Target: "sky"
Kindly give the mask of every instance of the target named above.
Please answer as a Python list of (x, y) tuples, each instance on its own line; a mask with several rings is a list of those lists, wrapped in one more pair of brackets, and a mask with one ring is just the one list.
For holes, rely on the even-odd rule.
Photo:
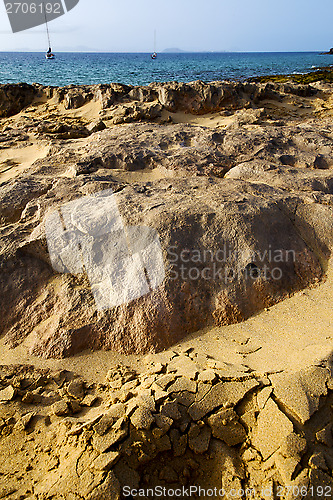
[[(163, 3), (159, 0), (81, 0), (77, 6), (63, 16), (49, 23), (52, 45), (58, 51), (146, 52), (151, 52), (154, 48), (154, 29), (157, 33), (157, 51), (175, 47), (187, 51), (239, 51), (243, 52), (262, 51), (322, 51), (333, 47), (333, 0), (275, 0), (179, 0), (167, 0)], [(44, 51), (47, 42), (45, 28), (39, 27), (13, 34), (11, 30), (4, 3), (0, 0), (0, 51), (28, 51), (33, 50)]]

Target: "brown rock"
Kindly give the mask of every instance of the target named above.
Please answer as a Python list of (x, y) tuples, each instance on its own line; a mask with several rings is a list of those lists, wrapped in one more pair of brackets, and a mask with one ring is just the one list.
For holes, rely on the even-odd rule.
[(309, 465), (312, 469), (320, 469), (326, 471), (328, 471), (328, 467), (323, 453), (321, 452), (317, 452), (313, 454), (312, 454), (309, 459), (308, 461)]
[(176, 379), (175, 375), (171, 374), (166, 374), (156, 379), (155, 383), (163, 390), (164, 390), (172, 383), (176, 380)]
[(72, 412), (71, 411), (67, 402), (63, 400), (60, 400), (52, 405), (51, 408), (53, 414), (57, 416), (65, 416), (70, 414)]
[(170, 401), (172, 402), (167, 402), (162, 405), (161, 410), (161, 415), (165, 416), (173, 420), (178, 420), (182, 417), (179, 411), (178, 404), (176, 401)]
[(188, 435), (188, 443), (191, 450), (195, 453), (200, 454), (204, 453), (208, 450), (211, 436), (211, 430), (208, 426), (204, 425), (202, 427), (196, 424), (191, 424), (191, 426)]
[(112, 404), (108, 410), (107, 415), (116, 419), (117, 420), (120, 418), (125, 416), (126, 409), (124, 404), (122, 403), (114, 403), (116, 404)]
[(157, 414), (155, 417), (156, 424), (164, 433), (168, 432), (168, 431), (173, 423), (173, 419), (165, 415)]
[(94, 449), (99, 453), (103, 453), (109, 450), (109, 448), (127, 436), (128, 432), (128, 426), (126, 422), (122, 417), (115, 423), (110, 431), (102, 436), (95, 434), (92, 439), (92, 444)]
[(329, 167), (329, 165), (326, 159), (323, 155), (319, 154), (321, 155), (317, 155), (314, 162), (314, 168), (317, 169), (328, 169)]
[(81, 402), (82, 407), (83, 406), (92, 407), (97, 400), (98, 399), (97, 396), (89, 394), (85, 396)]
[(103, 415), (101, 419), (95, 424), (93, 428), (95, 432), (101, 436), (103, 436), (112, 426), (116, 420), (117, 419), (113, 416), (108, 413)]
[(154, 362), (152, 363), (147, 365), (147, 374), (157, 374), (162, 372), (165, 366), (158, 362)]
[(319, 492), (322, 491), (321, 488), (324, 488), (324, 491), (328, 492), (332, 491), (333, 485), (333, 481), (331, 476), (319, 469), (310, 469), (309, 478), (310, 479), (309, 488), (311, 488), (312, 486), (313, 491)]
[(120, 461), (115, 467), (114, 471), (122, 487), (126, 486), (132, 489), (136, 489), (139, 487), (140, 477), (137, 471), (128, 466), (124, 461)]
[(66, 94), (64, 98), (64, 104), (66, 109), (76, 109), (81, 107), (85, 104), (86, 100), (86, 96), (84, 90), (83, 92), (79, 90), (72, 90)]
[(209, 383), (213, 384), (217, 379), (217, 376), (214, 370), (210, 369), (206, 370), (205, 370), (199, 373), (198, 380), (204, 383)]
[(257, 411), (253, 410), (250, 410), (241, 415), (240, 420), (241, 424), (244, 425), (245, 429), (249, 432), (255, 425), (257, 420)]
[(155, 401), (153, 397), (149, 394), (139, 394), (138, 397), (134, 398), (133, 400), (135, 403), (137, 407), (143, 407), (148, 409), (152, 412), (156, 411)]
[[(294, 492), (299, 491), (308, 492), (309, 490), (309, 473), (308, 469), (305, 469), (296, 477), (294, 481), (290, 481), (288, 484), (288, 490), (289, 490), (286, 495), (286, 500), (295, 500), (295, 497)], [(301, 500), (300, 496), (298, 494), (299, 498), (299, 499), (296, 500)]]
[(6, 84), (0, 86), (0, 118), (11, 116), (18, 113), (23, 109), (32, 103), (38, 92), (38, 87), (33, 85), (29, 85), (25, 83), (20, 83), (16, 84)]
[(67, 391), (68, 395), (76, 399), (81, 400), (84, 396), (84, 385), (82, 380), (75, 379), (70, 382), (67, 388)]
[(163, 436), (158, 437), (158, 439), (156, 439), (156, 448), (161, 452), (171, 450), (171, 444), (170, 439), (168, 435), (164, 434)]
[(257, 395), (257, 401), (258, 407), (261, 411), (263, 409), (269, 398), (272, 392), (272, 387), (266, 387), (260, 391)]
[(177, 429), (172, 429), (170, 432), (170, 436), (172, 444), (173, 453), (175, 457), (179, 457), (184, 455), (186, 450), (187, 444), (187, 436), (186, 434), (182, 435), (180, 433)]
[(318, 441), (324, 444), (330, 448), (333, 446), (332, 426), (331, 422), (330, 424), (327, 425), (322, 429), (316, 433), (316, 437)]
[(238, 421), (238, 415), (231, 409), (227, 409), (212, 415), (208, 419), (208, 423), (212, 431), (212, 435), (216, 438), (220, 439), (230, 446), (234, 446), (246, 440), (246, 433), (244, 428)]
[(280, 454), (288, 458), (294, 457), (298, 458), (300, 456), (306, 451), (307, 447), (307, 443), (306, 439), (294, 433), (292, 433), (285, 437), (279, 450)]
[(105, 129), (106, 127), (105, 123), (101, 120), (99, 120), (97, 121), (91, 122), (86, 128), (90, 133), (94, 133)]
[(170, 385), (167, 390), (168, 393), (179, 393), (185, 391), (191, 393), (195, 393), (197, 389), (197, 385), (195, 381), (187, 378), (183, 376), (177, 378), (175, 382)]
[(277, 453), (275, 457), (275, 464), (281, 476), (284, 483), (289, 485), (291, 481), (296, 468), (299, 464), (299, 460), (295, 459), (294, 457), (290, 457), (288, 458), (284, 457), (278, 453)]
[(174, 469), (170, 466), (166, 466), (162, 468), (159, 475), (159, 479), (162, 480), (166, 481), (168, 483), (177, 483), (178, 479), (178, 475)]
[[(311, 127), (300, 127), (293, 123), (278, 125), (268, 122), (263, 126), (244, 127), (239, 124), (222, 129), (185, 124), (133, 123), (110, 128), (94, 134), (78, 151), (59, 143), (73, 137), (85, 137), (90, 134), (83, 120), (76, 120), (62, 115), (61, 119), (51, 117), (38, 124), (32, 121), (30, 127), (53, 142), (47, 158), (40, 158), (29, 171), (2, 185), (0, 196), (1, 246), (2, 277), (0, 284), (0, 312), (5, 341), (13, 348), (29, 337), (30, 353), (46, 357), (66, 357), (87, 349), (110, 349), (127, 354), (160, 350), (213, 322), (222, 325), (242, 320), (318, 280), (322, 275), (320, 261), (327, 261), (332, 244), (330, 226), (331, 214), (329, 205), (331, 170), (309, 170), (319, 150), (330, 167), (332, 160), (330, 139), (321, 130), (323, 124), (311, 123)], [(158, 288), (135, 300), (121, 305), (116, 314), (112, 308), (98, 312), (98, 320), (90, 286), (84, 277), (71, 269), (61, 276), (51, 269), (45, 240), (44, 217), (47, 211), (78, 198), (111, 187), (116, 191), (120, 212), (126, 225), (151, 227), (159, 233), (165, 265), (173, 264), (169, 249), (176, 249), (178, 264), (182, 250), (187, 261), (189, 249), (221, 251), (221, 246), (231, 250), (231, 259), (221, 263), (220, 277), (208, 280), (202, 275), (206, 263), (186, 262), (184, 272), (198, 273), (198, 279), (189, 280), (170, 272)], [(253, 107), (266, 98), (282, 99), (281, 93), (296, 95), (314, 95), (316, 88), (291, 84), (210, 83), (196, 82), (192, 84), (170, 83), (153, 85), (148, 92), (117, 84), (51, 90), (72, 107), (80, 106), (85, 99), (99, 99), (104, 108), (115, 106), (126, 120), (126, 109), (133, 119), (140, 117), (150, 120), (164, 108), (200, 114), (209, 111)], [(166, 178), (138, 185), (115, 181), (112, 170), (133, 171), (147, 169), (147, 175), (156, 168)], [(272, 271), (272, 263), (251, 257), (268, 249), (282, 252), (281, 279), (273, 280), (259, 272), (266, 266)], [(5, 114), (13, 102), (31, 93), (32, 87), (11, 86), (2, 88)], [(280, 164), (281, 155), (294, 155), (300, 169)], [(239, 165), (247, 166), (247, 178), (240, 168), (233, 178), (223, 178), (228, 170)], [(252, 121), (261, 110), (250, 109), (236, 116)], [(233, 255), (236, 234), (238, 248), (251, 250), (251, 255)], [(16, 132), (6, 131), (5, 144), (13, 144)], [(25, 144), (30, 137), (21, 130), (16, 137)], [(132, 103), (131, 91), (143, 101)], [(294, 252), (295, 259), (285, 260), (288, 251)], [(247, 273), (256, 269), (257, 276), (254, 280)], [(14, 103), (21, 110), (26, 100), (22, 103)], [(149, 99), (158, 96), (159, 104)], [(52, 286), (55, 276), (59, 287)], [(206, 203), (193, 203), (202, 198)], [(236, 269), (239, 276), (231, 276)]]
[(4, 389), (0, 391), (0, 402), (3, 403), (8, 402), (14, 399), (17, 391), (16, 390), (14, 387), (10, 386), (9, 386)]
[(22, 398), (22, 402), (28, 404), (32, 404), (34, 401), (34, 395), (31, 391), (27, 391), (23, 396)]
[(35, 416), (35, 413), (33, 412), (29, 412), (21, 417), (15, 425), (15, 428), (21, 430), (26, 430), (34, 416)]
[(119, 482), (114, 473), (111, 470), (107, 475), (103, 483), (98, 486), (87, 496), (87, 500), (120, 500), (121, 496), (121, 490)]
[(177, 400), (178, 403), (186, 407), (188, 407), (195, 402), (195, 394), (190, 392), (184, 391), (182, 392), (176, 393), (175, 396)]
[(198, 383), (198, 388), (197, 392), (195, 396), (195, 401), (197, 402), (201, 400), (207, 394), (208, 394), (211, 389), (211, 384), (209, 383), (204, 383), (200, 381)]
[(318, 408), (320, 397), (327, 394), (326, 382), (329, 377), (329, 373), (327, 369), (319, 367), (312, 367), (293, 374), (286, 374), (284, 373), (270, 376), (274, 387), (274, 393), (276, 397), (300, 422), (304, 424)]
[(260, 459), (260, 456), (257, 451), (250, 447), (251, 448), (247, 448), (242, 455), (242, 460), (246, 462), (247, 462)]
[[(184, 379), (188, 378), (194, 380), (198, 372), (198, 368), (196, 364), (187, 356), (182, 355), (176, 357), (171, 360), (166, 369), (170, 372), (175, 372), (183, 377), (183, 382), (176, 382), (184, 385), (184, 389), (189, 390), (185, 386)], [(195, 392), (193, 384), (187, 384), (188, 387), (192, 387), (194, 392)]]
[(81, 406), (78, 402), (79, 401), (74, 400), (70, 400), (68, 403), (70, 407), (72, 413), (75, 414), (76, 414), (82, 411), (82, 407)]
[(154, 399), (156, 403), (160, 403), (166, 399), (169, 395), (168, 392), (162, 390), (157, 384), (153, 384), (152, 387), (152, 388), (154, 392)]
[(144, 407), (138, 407), (135, 411), (130, 418), (132, 425), (138, 429), (144, 429), (148, 430), (151, 426), (154, 421), (154, 418), (151, 412), (148, 408)]

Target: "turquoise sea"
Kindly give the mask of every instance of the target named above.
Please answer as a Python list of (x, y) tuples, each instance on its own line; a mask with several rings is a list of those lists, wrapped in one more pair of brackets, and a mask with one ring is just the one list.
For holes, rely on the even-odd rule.
[(136, 53), (56, 53), (56, 60), (47, 61), (42, 53), (17, 53), (1, 52), (0, 57), (0, 83), (35, 82), (45, 85), (61, 86), (71, 84), (91, 84), (117, 82), (135, 85), (145, 85), (153, 81), (179, 81), (188, 82), (196, 80), (209, 81), (229, 79), (243, 80), (255, 76), (277, 74), (306, 73), (317, 67), (333, 65), (333, 55), (323, 55), (313, 52), (289, 53), (167, 53), (160, 53), (155, 61), (151, 59), (150, 54)]

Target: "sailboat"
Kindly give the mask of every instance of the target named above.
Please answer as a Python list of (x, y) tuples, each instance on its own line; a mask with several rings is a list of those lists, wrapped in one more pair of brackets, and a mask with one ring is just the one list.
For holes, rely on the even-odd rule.
[(46, 10), (44, 2), (43, 3), (45, 19), (45, 22), (47, 34), (48, 40), (48, 46), (49, 46), (48, 50), (45, 55), (45, 56), (47, 60), (51, 60), (55, 59), (55, 55), (52, 52), (50, 40), (47, 18), (46, 14)]
[(157, 58), (156, 47), (156, 29), (154, 32), (154, 51), (151, 55), (152, 60), (153, 59), (156, 59)]

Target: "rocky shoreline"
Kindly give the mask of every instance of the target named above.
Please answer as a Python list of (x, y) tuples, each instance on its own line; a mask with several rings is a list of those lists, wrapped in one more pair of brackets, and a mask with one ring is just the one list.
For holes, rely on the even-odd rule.
[[(317, 356), (318, 345), (310, 342), (304, 346), (314, 355), (283, 369), (257, 370), (245, 363), (222, 359), (226, 343), (216, 343), (217, 356), (208, 355), (195, 339), (192, 347), (175, 347), (201, 328), (223, 328), (247, 320), (298, 292), (313, 288), (327, 279), (331, 263), (333, 187), (332, 117), (333, 111), (332, 83), (320, 80), (305, 84), (288, 82), (173, 82), (137, 87), (115, 84), (57, 88), (23, 84), (0, 85), (1, 170), (0, 175), (0, 300), (2, 347), (30, 355), (31, 363), (2, 364), (0, 375), (0, 447), (2, 455), (0, 499), (124, 499), (123, 486), (145, 489), (159, 485), (169, 489), (194, 485), (231, 491), (254, 490), (254, 498), (302, 498), (320, 497), (318, 487), (332, 488), (332, 383), (330, 331), (322, 340), (327, 355)], [(165, 266), (164, 282), (141, 297), (108, 310), (98, 310), (85, 272), (58, 272), (52, 268), (44, 229), (48, 211), (106, 190), (113, 191), (125, 227), (149, 227), (158, 233)], [(34, 355), (53, 362), (76, 355), (84, 359), (84, 351), (96, 351), (96, 367), (100, 349), (138, 357), (139, 371), (128, 362), (112, 365), (104, 383), (90, 382), (71, 371), (36, 368)], [(238, 350), (239, 357), (255, 351), (247, 334)], [(283, 349), (283, 341), (278, 337), (275, 349)], [(238, 492), (233, 498), (246, 498)]]
[[(280, 115), (271, 117), (262, 103), (283, 103), (283, 99), (313, 100), (320, 91), (316, 87), (290, 84), (194, 83), (189, 85), (172, 83), (144, 88), (131, 88), (119, 85), (53, 89), (45, 89), (21, 85), (1, 89), (7, 95), (6, 114), (12, 114), (12, 105), (20, 106), (39, 95), (44, 102), (25, 109), (13, 128), (5, 119), (3, 148), (10, 148), (19, 141), (20, 150), (31, 145), (31, 136), (49, 152), (15, 179), (6, 181), (1, 187), (2, 261), (3, 277), (0, 304), (3, 320), (2, 328), (10, 345), (16, 346), (30, 335), (32, 354), (50, 357), (69, 356), (88, 348), (107, 348), (130, 354), (168, 347), (190, 333), (210, 324), (224, 325), (243, 320), (298, 290), (317, 282), (322, 274), (322, 263), (329, 258), (329, 233), (325, 231), (331, 216), (330, 195), (332, 156), (329, 121), (325, 121), (319, 130), (312, 124), (301, 128), (296, 121), (282, 122)], [(111, 189), (117, 193), (117, 201), (125, 225), (153, 227), (160, 236), (167, 275), (162, 285), (145, 296), (114, 311), (96, 312), (89, 285), (85, 284), (83, 275), (59, 274), (51, 270), (44, 229), (45, 213), (51, 208), (103, 189)], [(239, 253), (219, 263), (219, 279), (201, 278), (206, 261), (197, 266), (199, 277), (193, 280), (179, 278), (179, 268), (170, 271), (170, 249), (217, 252), (222, 246)], [(173, 123), (172, 115), (195, 116), (218, 115), (227, 125), (215, 127), (202, 127), (188, 123)], [(120, 181), (119, 172), (153, 172), (157, 175), (156, 181), (143, 183)], [(66, 115), (66, 110), (80, 110), (96, 103), (100, 108), (98, 122)], [(279, 268), (280, 280), (271, 276), (276, 264), (268, 252), (281, 254)], [(267, 275), (248, 280), (248, 270), (254, 268)], [(256, 255), (266, 254), (258, 266)], [(312, 204), (314, 185), (318, 201)], [(20, 101), (15, 94), (22, 91), (25, 97)], [(39, 332), (41, 321), (49, 325)], [(37, 115), (41, 107), (47, 118)], [(262, 226), (271, 228), (269, 233), (262, 231)], [(228, 267), (235, 275), (228, 279)], [(318, 224), (317, 206), (322, 215)], [(190, 229), (195, 219), (196, 231)], [(164, 119), (163, 112), (171, 113)]]

